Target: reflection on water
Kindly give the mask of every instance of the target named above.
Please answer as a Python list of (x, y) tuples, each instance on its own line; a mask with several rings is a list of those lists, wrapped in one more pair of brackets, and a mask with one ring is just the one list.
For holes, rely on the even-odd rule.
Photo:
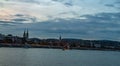
[(83, 50), (69, 50), (63, 51), (59, 49), (48, 49), (32, 48), (27, 49), (23, 48), (0, 48), (0, 66), (120, 66), (119, 60), (120, 62), (120, 52), (108, 51), (99, 51)]

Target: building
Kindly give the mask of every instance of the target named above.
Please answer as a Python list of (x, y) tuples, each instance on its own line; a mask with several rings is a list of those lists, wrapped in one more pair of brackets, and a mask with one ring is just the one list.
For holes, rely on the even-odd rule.
[(2, 34), (0, 34), (0, 43), (4, 42), (5, 36)]
[(23, 37), (23, 42), (24, 44), (28, 42), (29, 38), (29, 34), (28, 30), (24, 30)]

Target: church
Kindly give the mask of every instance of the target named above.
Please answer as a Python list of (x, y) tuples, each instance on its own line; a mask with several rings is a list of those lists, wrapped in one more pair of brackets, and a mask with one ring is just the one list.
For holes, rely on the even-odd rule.
[(24, 30), (23, 37), (23, 42), (24, 44), (28, 42), (29, 36), (29, 34), (28, 29), (26, 30)]

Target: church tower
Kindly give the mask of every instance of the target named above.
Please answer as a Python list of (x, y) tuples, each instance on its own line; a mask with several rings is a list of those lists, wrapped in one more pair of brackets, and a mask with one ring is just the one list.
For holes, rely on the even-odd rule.
[(59, 37), (59, 41), (63, 40), (62, 39), (61, 34)]
[(29, 33), (28, 30), (24, 30), (23, 37), (23, 43), (26, 43), (27, 42), (29, 37)]
[(62, 44), (62, 38), (60, 34), (59, 39), (58, 47), (59, 46), (63, 45)]
[(29, 33), (27, 28), (26, 36), (27, 40), (29, 37)]
[(24, 29), (23, 38), (25, 38), (25, 31)]

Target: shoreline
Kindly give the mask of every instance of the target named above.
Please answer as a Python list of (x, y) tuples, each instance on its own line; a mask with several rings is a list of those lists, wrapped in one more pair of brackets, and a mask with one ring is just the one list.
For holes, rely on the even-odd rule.
[(7, 45), (5, 46), (0, 46), (0, 48), (29, 48), (27, 49), (32, 48), (40, 48), (51, 49), (55, 49), (68, 50), (92, 50), (105, 51), (120, 51), (120, 49), (112, 49), (100, 48), (92, 48), (82, 47), (76, 48), (78, 47), (72, 47), (68, 49), (64, 49), (63, 47), (53, 46), (29, 46), (31, 47), (27, 46), (15, 46)]

